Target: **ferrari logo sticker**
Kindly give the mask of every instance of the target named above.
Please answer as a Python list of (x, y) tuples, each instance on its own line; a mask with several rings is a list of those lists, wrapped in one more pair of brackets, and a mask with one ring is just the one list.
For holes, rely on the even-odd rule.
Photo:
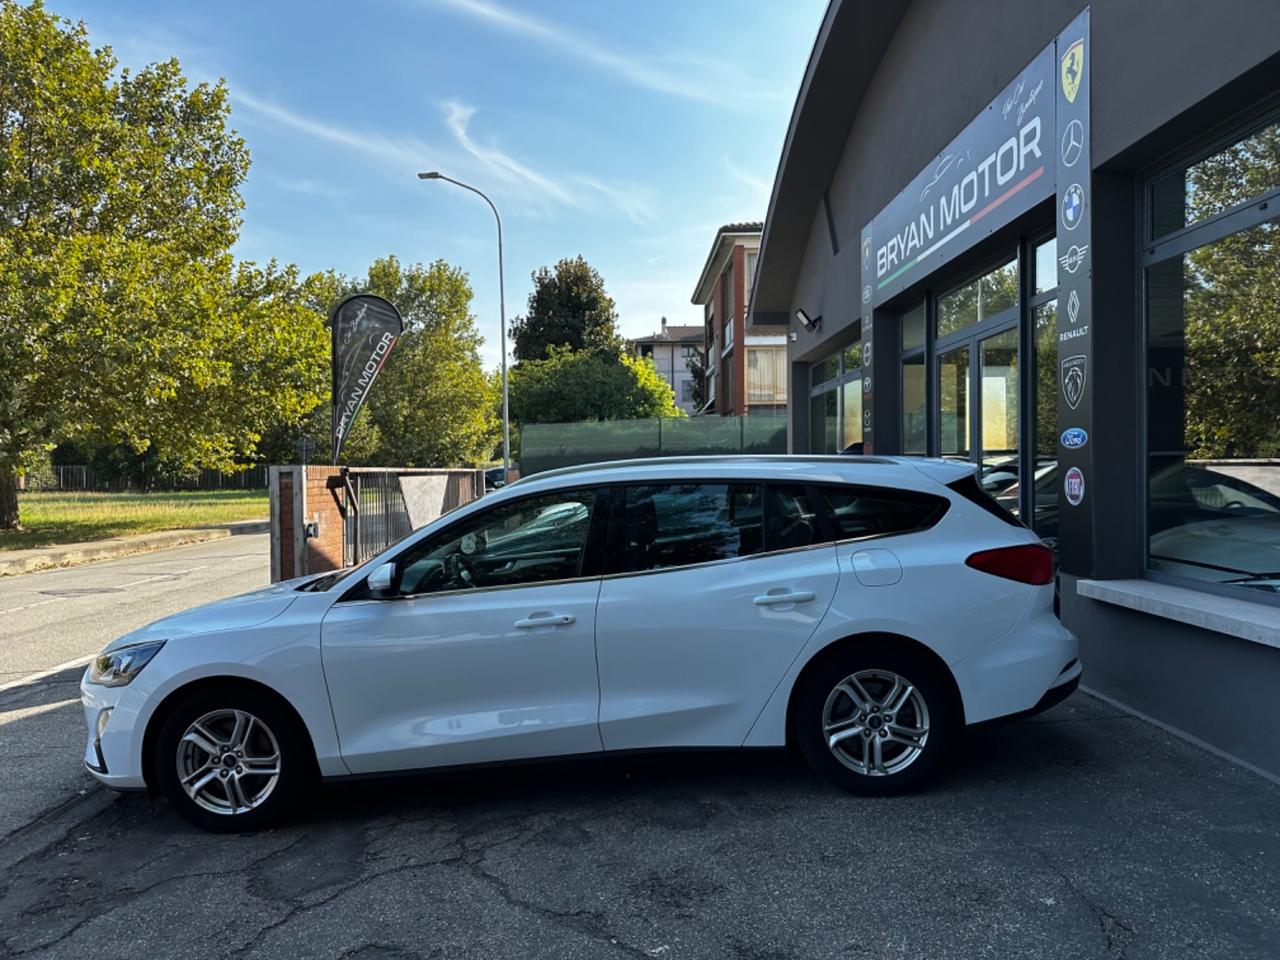
[(1061, 61), (1061, 79), (1064, 96), (1069, 103), (1074, 103), (1082, 80), (1084, 65), (1084, 39), (1079, 39), (1069, 46)]

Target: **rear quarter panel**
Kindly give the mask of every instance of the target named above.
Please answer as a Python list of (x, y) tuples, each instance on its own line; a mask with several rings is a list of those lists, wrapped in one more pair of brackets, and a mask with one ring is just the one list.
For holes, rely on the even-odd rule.
[[(743, 746), (776, 746), (786, 743), (786, 713), (792, 690), (805, 665), (829, 645), (856, 635), (886, 633), (906, 637), (930, 648), (951, 668), (1003, 638), (1021, 622), (1037, 598), (1051, 597), (1052, 587), (1037, 587), (988, 575), (964, 565), (966, 557), (979, 550), (1039, 541), (1029, 529), (1010, 525), (940, 486), (928, 492), (946, 496), (953, 503), (945, 516), (932, 528), (918, 533), (845, 541), (836, 545), (840, 572), (835, 597), (822, 622), (784, 676), (749, 733)], [(853, 555), (867, 549), (890, 550), (902, 565), (902, 578), (889, 586), (864, 586), (854, 572)], [(968, 713), (966, 686), (953, 668)]]

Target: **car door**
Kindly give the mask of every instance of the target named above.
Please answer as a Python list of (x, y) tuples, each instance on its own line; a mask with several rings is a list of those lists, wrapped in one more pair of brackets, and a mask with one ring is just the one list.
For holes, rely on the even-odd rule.
[(464, 518), (410, 547), (395, 559), (391, 590), (378, 597), (362, 586), (334, 605), (322, 623), (322, 658), (343, 756), (353, 774), (596, 751), (602, 750), (597, 725), (599, 691), (595, 660), (594, 625), (607, 494), (592, 488), (510, 499)]
[(608, 552), (612, 564), (602, 585), (597, 613), (597, 651), (601, 689), (600, 727), (605, 749), (675, 746), (740, 745), (776, 686), (815, 629), (832, 600), (839, 576), (836, 553), (805, 485), (711, 482), (619, 486), (615, 491)]

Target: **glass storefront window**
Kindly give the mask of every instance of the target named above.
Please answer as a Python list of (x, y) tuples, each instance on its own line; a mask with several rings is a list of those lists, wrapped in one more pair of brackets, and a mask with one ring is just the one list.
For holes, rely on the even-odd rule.
[(1280, 121), (1276, 121), (1242, 138), (1229, 147), (1196, 162), (1182, 166), (1157, 180), (1151, 187), (1151, 238), (1157, 239), (1214, 216), (1280, 186)]
[(837, 453), (837, 442), (839, 426), (838, 419), (838, 391), (830, 390), (811, 397), (810, 403), (810, 450), (815, 453)]
[(901, 318), (901, 348), (904, 352), (923, 346), (925, 341), (925, 305), (922, 301), (918, 306), (903, 314)]
[(1004, 504), (1015, 515), (1020, 513), (1017, 495), (1019, 468), (1019, 434), (1018, 411), (1019, 398), (1018, 333), (1016, 327), (981, 341), (979, 353), (981, 396), (981, 481), (984, 489), (999, 500), (1011, 487), (1014, 491), (1012, 501)]
[(1033, 464), (1033, 530), (1043, 538), (1052, 539), (1057, 537), (1057, 512), (1058, 498), (1057, 457), (1059, 438), (1057, 419), (1058, 366), (1057, 343), (1057, 299), (1035, 306), (1032, 315), (1035, 356), (1034, 364), (1035, 394)]
[(1040, 294), (1055, 289), (1058, 285), (1058, 257), (1056, 236), (1036, 246), (1034, 253), (1033, 275), (1034, 281), (1034, 294)]
[(843, 370), (843, 374), (846, 375), (859, 371), (861, 367), (861, 343), (855, 342), (843, 352), (842, 356)]
[(1016, 306), (1018, 299), (1018, 280), (1017, 259), (1016, 258), (938, 299), (937, 336), (942, 338)]
[(840, 357), (838, 353), (823, 359), (812, 366), (811, 387), (838, 379), (840, 371)]
[(922, 353), (912, 358), (904, 359), (902, 365), (902, 454), (924, 455), (926, 451), (927, 426), (926, 393), (926, 374), (925, 359)]
[[(1245, 229), (1152, 266), (1147, 269), (1148, 564), (1151, 571), (1280, 595), (1280, 417), (1280, 251), (1280, 222), (1272, 221)], [(1235, 148), (1224, 153), (1233, 165), (1219, 169), (1219, 155), (1202, 162), (1213, 167), (1214, 177), (1195, 175), (1199, 209), (1225, 209), (1239, 201), (1243, 182), (1260, 187), (1280, 180), (1280, 164), (1271, 153), (1270, 172), (1254, 169), (1268, 163)], [(1272, 126), (1271, 137), (1280, 139), (1280, 129)]]
[(842, 428), (840, 449), (845, 450), (854, 447), (856, 452), (861, 452), (860, 446), (863, 440), (862, 407), (862, 379), (847, 381), (841, 388), (842, 398)]
[(968, 457), (970, 453), (969, 432), (969, 368), (970, 348), (965, 346), (950, 351), (938, 357), (939, 377), (939, 417), (940, 455)]

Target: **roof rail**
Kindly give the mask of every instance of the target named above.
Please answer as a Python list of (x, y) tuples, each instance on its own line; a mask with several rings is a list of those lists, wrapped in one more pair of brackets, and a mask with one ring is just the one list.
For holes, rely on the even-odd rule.
[(511, 485), (522, 483), (526, 480), (551, 478), (598, 470), (643, 466), (715, 464), (736, 463), (785, 463), (790, 462), (823, 463), (895, 465), (900, 461), (887, 458), (864, 455), (814, 454), (727, 454), (723, 455), (701, 455), (643, 458), (586, 463), (547, 470), (521, 477)]

